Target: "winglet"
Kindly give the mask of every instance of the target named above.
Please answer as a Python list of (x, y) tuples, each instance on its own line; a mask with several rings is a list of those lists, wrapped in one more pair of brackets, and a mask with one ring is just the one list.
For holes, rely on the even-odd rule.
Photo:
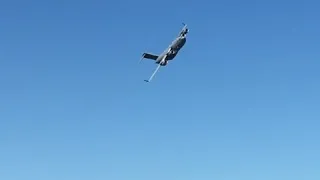
[(144, 57), (145, 53), (143, 53), (141, 59), (139, 60), (139, 64), (140, 64)]

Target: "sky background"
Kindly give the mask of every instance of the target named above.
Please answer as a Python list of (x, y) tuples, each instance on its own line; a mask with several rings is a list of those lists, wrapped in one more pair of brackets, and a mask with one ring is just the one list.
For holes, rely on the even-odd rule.
[[(28, 0), (0, 0), (0, 180), (7, 180), (153, 180), (320, 180), (320, 80), (320, 22), (320, 1), (270, 0), (260, 1), (248, 0), (238, 1), (234, 0), (160, 1), (137, 0), (133, 1), (71, 0)], [(190, 30), (185, 47), (181, 50), (176, 59), (160, 70), (151, 83), (144, 83), (156, 67), (153, 61), (145, 60), (137, 64), (143, 52), (161, 53), (177, 35), (182, 27), (182, 22), (188, 23)]]

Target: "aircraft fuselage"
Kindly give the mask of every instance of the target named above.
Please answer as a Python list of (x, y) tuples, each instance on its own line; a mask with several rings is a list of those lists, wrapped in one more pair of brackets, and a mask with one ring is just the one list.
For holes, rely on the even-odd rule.
[[(157, 58), (156, 63), (158, 64), (163, 60), (164, 56), (166, 56), (165, 63), (161, 65), (163, 65), (163, 66), (167, 64), (167, 61), (172, 60), (173, 60), (184, 45), (185, 45), (186, 41), (186, 37), (184, 36), (180, 36), (172, 42), (172, 43), (164, 53), (163, 53)], [(170, 49), (169, 53), (168, 50), (168, 49)]]

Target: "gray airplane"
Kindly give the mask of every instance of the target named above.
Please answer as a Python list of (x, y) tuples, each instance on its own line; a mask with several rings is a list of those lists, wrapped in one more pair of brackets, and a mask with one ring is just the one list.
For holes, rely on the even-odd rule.
[(171, 44), (166, 50), (159, 55), (155, 55), (150, 53), (143, 53), (141, 60), (140, 58), (140, 63), (143, 58), (154, 60), (156, 64), (159, 64), (155, 71), (154, 72), (149, 79), (150, 80), (145, 80), (143, 81), (150, 82), (154, 76), (161, 66), (166, 66), (168, 63), (168, 61), (173, 60), (176, 56), (182, 47), (185, 45), (186, 41), (186, 35), (189, 31), (187, 27), (187, 25), (183, 24), (184, 26), (180, 32), (179, 35)]

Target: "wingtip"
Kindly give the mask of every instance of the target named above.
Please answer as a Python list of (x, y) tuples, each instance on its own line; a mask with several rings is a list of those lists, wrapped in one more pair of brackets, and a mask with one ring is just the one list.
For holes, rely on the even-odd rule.
[(139, 65), (141, 63), (144, 58), (144, 57), (146, 53), (143, 53), (139, 61)]
[(143, 58), (142, 56), (138, 63), (140, 64), (142, 62)]

